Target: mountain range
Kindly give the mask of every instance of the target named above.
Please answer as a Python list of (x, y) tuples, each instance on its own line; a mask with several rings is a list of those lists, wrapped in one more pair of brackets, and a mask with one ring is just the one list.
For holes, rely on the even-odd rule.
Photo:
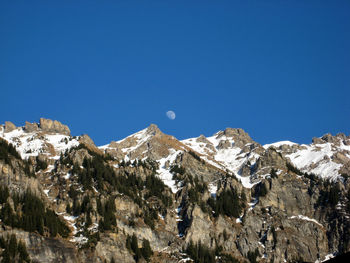
[(1, 259), (26, 262), (320, 262), (350, 251), (350, 193), (349, 189), (350, 161), (350, 135), (340, 134), (335, 135), (327, 134), (319, 138), (312, 138), (311, 144), (301, 144), (285, 141), (262, 145), (252, 139), (243, 129), (227, 128), (209, 137), (203, 136), (181, 140), (164, 133), (154, 124), (121, 140), (98, 147), (88, 135), (72, 136), (69, 127), (57, 121), (41, 118), (38, 123), (27, 123), (22, 127), (17, 127), (9, 121), (0, 126), (0, 232)]

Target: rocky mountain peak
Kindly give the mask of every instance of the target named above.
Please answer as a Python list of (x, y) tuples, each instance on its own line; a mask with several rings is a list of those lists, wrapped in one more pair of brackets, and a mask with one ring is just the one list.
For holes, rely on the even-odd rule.
[(25, 123), (25, 128), (24, 128), (26, 132), (33, 132), (38, 131), (39, 127), (37, 123), (31, 123), (27, 121)]
[[(40, 118), (39, 123), (31, 123), (27, 121), (25, 122), (25, 126), (22, 128), (25, 132), (30, 133), (40, 131), (48, 133), (59, 133), (61, 134), (70, 136), (70, 131), (69, 127), (56, 120), (52, 120), (43, 118)], [(4, 128), (4, 132), (7, 133), (11, 132), (18, 128), (11, 122), (6, 120)]]
[(224, 133), (227, 137), (244, 136), (249, 136), (243, 129), (239, 128), (231, 128), (230, 127), (226, 128), (223, 132), (223, 135)]
[(70, 135), (70, 130), (67, 125), (65, 125), (60, 122), (56, 120), (53, 121), (53, 120), (42, 118), (40, 118), (40, 127), (42, 131), (47, 132), (62, 133), (60, 134)]
[(336, 135), (335, 136), (329, 133), (328, 133), (320, 137), (321, 138), (317, 137), (312, 138), (312, 142), (315, 144), (318, 144), (331, 143), (337, 146), (339, 146), (342, 144), (346, 145), (350, 145), (350, 136), (347, 136), (343, 133), (339, 133)]
[(158, 134), (162, 133), (156, 124), (149, 124), (151, 125), (147, 127), (146, 132), (148, 135), (155, 136), (157, 134)]
[[(31, 258), (39, 262), (57, 262), (57, 258), (62, 258), (61, 262), (125, 262), (130, 263), (135, 262), (135, 251), (130, 251), (130, 242), (147, 240), (155, 252), (149, 262), (183, 262), (193, 255), (189, 252), (199, 246), (194, 244), (191, 249), (183, 250), (193, 242), (201, 241), (214, 260), (215, 247), (220, 246), (223, 250), (220, 255), (223, 263), (229, 254), (241, 263), (255, 251), (264, 257), (257, 257), (256, 262), (292, 262), (296, 260), (310, 262), (320, 261), (336, 252), (349, 251), (350, 199), (350, 146), (346, 143), (350, 138), (342, 134), (333, 135), (328, 134), (316, 139), (313, 144), (301, 145), (288, 141), (282, 141), (262, 146), (254, 141), (243, 129), (228, 128), (209, 137), (203, 135), (181, 141), (170, 135), (165, 134), (154, 124), (123, 139), (98, 148), (88, 135), (68, 136), (70, 128), (57, 121), (40, 118), (40, 123), (25, 122), (25, 127), (16, 128), (10, 121), (0, 127), (0, 137), (13, 145), (20, 156), (3, 141), (0, 156), (0, 209), (0, 236), (4, 236), (10, 231), (26, 243)], [(31, 211), (24, 210), (27, 198), (20, 199), (15, 212), (13, 203), (16, 197), (11, 192), (22, 194), (27, 188), (39, 198), (47, 210), (43, 213), (35, 214), (35, 218), (45, 217), (38, 229), (31, 230), (24, 225), (13, 225), (8, 218), (15, 217), (14, 222), (31, 215)], [(9, 194), (3, 194), (7, 188), (11, 190)], [(56, 225), (68, 227), (56, 229)], [(147, 262), (143, 258), (137, 262)], [(45, 224), (51, 220), (54, 224)], [(30, 196), (29, 200), (37, 200)]]
[(242, 148), (247, 144), (250, 143), (254, 143), (254, 142), (247, 132), (240, 128), (227, 128), (223, 131), (221, 131), (218, 133), (216, 138), (221, 138), (225, 136), (232, 139), (234, 141), (234, 145), (237, 147)]
[[(25, 122), (25, 126), (17, 127), (11, 122), (5, 122), (5, 126), (0, 135), (0, 136), (15, 146), (19, 152), (22, 158), (26, 159), (44, 154), (51, 158), (56, 158), (60, 153), (65, 151), (70, 148), (79, 144), (78, 140), (70, 136), (70, 131), (68, 127), (60, 122), (59, 121), (41, 118), (39, 123), (31, 123), (27, 121)], [(91, 144), (88, 139), (84, 144)], [(99, 150), (95, 146), (95, 150)]]
[(196, 140), (197, 142), (201, 142), (206, 144), (210, 144), (210, 142), (204, 135), (200, 135)]
[(5, 122), (5, 127), (4, 132), (7, 133), (13, 131), (15, 128), (16, 130), (16, 127), (12, 122), (8, 121)]

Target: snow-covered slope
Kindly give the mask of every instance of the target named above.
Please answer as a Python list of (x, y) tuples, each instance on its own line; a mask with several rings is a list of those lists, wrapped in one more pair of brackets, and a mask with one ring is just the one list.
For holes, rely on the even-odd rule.
[(99, 148), (120, 159), (124, 159), (126, 161), (130, 160), (132, 161), (136, 159), (143, 160), (149, 158), (158, 162), (159, 166), (157, 173), (158, 177), (162, 179), (165, 184), (175, 193), (179, 188), (176, 183), (170, 170), (171, 165), (173, 165), (177, 156), (184, 151), (184, 146), (172, 136), (167, 135), (161, 132), (155, 124), (151, 124), (148, 128), (144, 129), (125, 138), (100, 147)]
[(78, 146), (79, 144), (78, 140), (70, 136), (56, 133), (57, 134), (52, 134), (44, 133), (39, 131), (33, 132), (26, 132), (23, 127), (19, 127), (10, 132), (5, 133), (2, 126), (0, 129), (0, 137), (6, 140), (15, 146), (17, 150), (20, 154), (22, 158), (26, 159), (31, 156), (36, 156), (39, 154), (44, 154), (51, 158), (55, 159), (59, 158), (61, 152), (68, 150), (72, 147)]
[[(347, 138), (342, 135), (328, 137), (331, 135), (327, 135), (316, 139), (314, 143), (301, 145), (287, 141), (285, 141), (264, 145), (264, 148), (274, 147), (278, 151), (288, 158), (293, 165), (304, 172), (315, 174), (325, 179), (329, 179), (336, 180), (346, 169), (350, 161), (350, 151), (349, 138)], [(327, 140), (326, 138), (332, 138)]]
[[(282, 141), (262, 146), (251, 139), (248, 134), (241, 129), (233, 129), (229, 128), (223, 131), (220, 131), (209, 137), (201, 136), (180, 141), (171, 136), (161, 133), (156, 125), (151, 126), (123, 139), (101, 147), (99, 149), (108, 150), (113, 150), (120, 153), (125, 159), (146, 158), (150, 158), (156, 160), (160, 165), (160, 169), (158, 172), (161, 178), (175, 191), (174, 181), (170, 180), (171, 176), (169, 170), (175, 159), (181, 152), (190, 150), (196, 152), (205, 162), (222, 170), (227, 171), (235, 175), (242, 183), (244, 187), (250, 188), (255, 184), (259, 182), (259, 178), (264, 177), (266, 173), (256, 171), (256, 174), (242, 174), (242, 168), (253, 168), (258, 159), (271, 147), (272, 147), (282, 154), (285, 159), (304, 172), (313, 173), (323, 178), (328, 178), (337, 179), (346, 167), (346, 163), (350, 161), (350, 139), (345, 136), (326, 136), (328, 139), (317, 138), (317, 142), (306, 145), (300, 145), (296, 143), (288, 141)], [(167, 136), (167, 140), (163, 139)], [(169, 144), (164, 145), (165, 142)]]
[[(239, 147), (235, 146), (235, 141), (231, 138), (224, 135), (219, 137), (218, 136), (219, 132), (212, 136), (205, 138), (208, 142), (203, 142), (204, 136), (182, 140), (181, 142), (195, 151), (201, 154), (201, 158), (206, 161), (215, 166), (222, 169), (227, 169), (237, 174), (243, 165), (249, 160), (253, 165), (259, 156), (259, 154), (252, 152), (245, 152)], [(222, 147), (223, 143), (226, 143), (225, 147)]]
[(99, 148), (103, 150), (112, 149), (117, 147), (113, 146), (114, 145), (119, 145), (120, 150), (127, 156), (128, 156), (128, 154), (132, 152), (144, 144), (152, 135), (147, 132), (149, 130), (146, 128), (125, 138), (107, 145), (100, 146)]
[[(241, 129), (231, 129), (229, 128), (224, 131), (220, 131), (209, 137), (205, 137), (202, 135), (199, 137), (182, 140), (181, 142), (201, 155), (200, 157), (207, 162), (221, 169), (233, 173), (242, 183), (244, 187), (251, 188), (255, 183), (251, 183), (250, 177), (242, 176), (240, 171), (245, 164), (254, 165), (260, 155), (260, 154), (263, 149), (249, 137), (244, 133), (240, 132), (236, 133), (235, 131), (239, 131)], [(231, 132), (227, 132), (228, 129)]]
[[(254, 166), (261, 157), (271, 148), (276, 149), (285, 159), (304, 172), (313, 173), (323, 178), (338, 179), (343, 172), (349, 174), (350, 168), (350, 137), (342, 134), (334, 136), (328, 134), (320, 138), (314, 138), (313, 143), (300, 145), (289, 141), (282, 141), (262, 146), (254, 141), (241, 129), (234, 129), (228, 128), (224, 131), (220, 131), (209, 137), (201, 136), (180, 141), (172, 136), (163, 133), (153, 124), (148, 127), (121, 140), (99, 147), (99, 149), (112, 155), (117, 159), (132, 160), (149, 158), (158, 162), (159, 166), (158, 175), (174, 192), (178, 190), (169, 168), (175, 163), (176, 158), (184, 152), (193, 151), (205, 162), (221, 170), (234, 174), (242, 183), (244, 187), (250, 188), (259, 181), (259, 176), (265, 175), (267, 172), (254, 170)], [(13, 129), (9, 132), (5, 132), (4, 126), (0, 126), (0, 136), (15, 146), (23, 158), (43, 154), (52, 159), (59, 158), (60, 153), (79, 145), (79, 137), (73, 137), (69, 135), (51, 132), (44, 132), (40, 129), (30, 132), (23, 127)], [(253, 170), (255, 174), (249, 174), (249, 170)], [(245, 173), (241, 172), (245, 168)]]

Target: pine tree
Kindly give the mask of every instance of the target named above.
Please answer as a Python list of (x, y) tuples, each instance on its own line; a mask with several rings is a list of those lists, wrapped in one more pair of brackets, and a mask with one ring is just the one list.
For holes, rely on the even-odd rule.
[(68, 203), (66, 207), (66, 212), (69, 214), (71, 214), (72, 210), (71, 205)]
[(146, 261), (149, 261), (151, 256), (153, 255), (153, 252), (150, 245), (149, 241), (147, 239), (143, 239), (141, 251), (142, 253), (142, 255)]

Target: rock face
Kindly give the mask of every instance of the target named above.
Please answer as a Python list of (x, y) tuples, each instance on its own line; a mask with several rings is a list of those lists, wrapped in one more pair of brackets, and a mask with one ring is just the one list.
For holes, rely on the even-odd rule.
[(40, 118), (40, 127), (42, 131), (46, 132), (59, 133), (67, 135), (70, 135), (70, 129), (67, 127), (69, 126), (64, 125), (58, 121), (55, 120), (53, 121), (49, 119)]
[(34, 233), (30, 233), (15, 229), (17, 230), (5, 231), (0, 233), (1, 236), (6, 237), (12, 234), (16, 235), (17, 239), (25, 243), (28, 249), (28, 253), (31, 255), (31, 259), (35, 262), (60, 262), (75, 263), (80, 261), (77, 248), (72, 244), (64, 240), (43, 237), (39, 235)]
[[(164, 133), (154, 124), (122, 140), (112, 142), (106, 146), (97, 147), (88, 135), (72, 137), (68, 127), (57, 121), (40, 119), (40, 124), (26, 122), (25, 127), (21, 129), (7, 121), (4, 130), (0, 129), (0, 139), (12, 144), (21, 154), (17, 154), (4, 143), (0, 143), (0, 236), (6, 236), (11, 233), (24, 242), (32, 262), (137, 262), (146, 262), (147, 255), (145, 245), (148, 241), (153, 252), (148, 262), (186, 262), (191, 254), (186, 248), (191, 244), (202, 245), (202, 249), (212, 255), (216, 252), (222, 263), (228, 262), (230, 256), (241, 262), (245, 262), (257, 253), (256, 262), (312, 262), (324, 260), (327, 254), (350, 252), (350, 137), (340, 134), (334, 136), (329, 134), (313, 139), (313, 143), (302, 145), (290, 142), (281, 142), (263, 146), (253, 140), (244, 130), (228, 128), (209, 137), (202, 136), (181, 141)], [(32, 197), (39, 204), (28, 212), (22, 196), (32, 193), (42, 204)], [(23, 219), (24, 224), (17, 224), (22, 220), (9, 220), (11, 213)], [(42, 206), (45, 211), (35, 218), (35, 209)], [(71, 231), (67, 235), (59, 231), (63, 224)], [(33, 227), (32, 222), (36, 222), (39, 227)]]
[(16, 127), (12, 122), (8, 121), (5, 122), (5, 127), (4, 132), (7, 133), (12, 131), (16, 129)]
[(34, 132), (38, 131), (39, 128), (37, 123), (31, 123), (26, 121), (25, 124), (25, 131), (28, 132)]

